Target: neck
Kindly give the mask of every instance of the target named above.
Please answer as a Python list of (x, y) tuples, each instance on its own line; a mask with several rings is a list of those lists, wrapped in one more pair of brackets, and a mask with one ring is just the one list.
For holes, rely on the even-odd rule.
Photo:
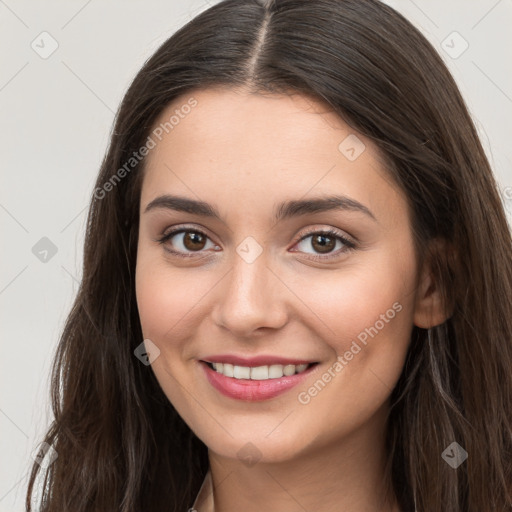
[(215, 512), (225, 512), (237, 510), (256, 512), (263, 510), (270, 512), (295, 512), (299, 510), (314, 510), (318, 512), (337, 512), (342, 509), (357, 512), (372, 510), (383, 512), (399, 512), (386, 471), (385, 434), (386, 411), (382, 409), (378, 415), (347, 437), (320, 445), (317, 439), (293, 459), (276, 462), (258, 462), (252, 466), (247, 466), (240, 460), (222, 457), (209, 450), (210, 467), (214, 491)]

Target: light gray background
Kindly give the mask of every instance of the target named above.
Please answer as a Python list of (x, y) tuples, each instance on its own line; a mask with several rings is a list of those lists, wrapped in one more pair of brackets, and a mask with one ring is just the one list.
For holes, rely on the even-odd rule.
[[(128, 1), (114, 0), (50, 1), (0, 0), (0, 53), (1, 161), (0, 218), (2, 229), (2, 264), (0, 274), (1, 339), (0, 406), (0, 512), (22, 512), (31, 455), (51, 419), (48, 397), (50, 365), (59, 336), (77, 290), (80, 277), (87, 202), (106, 147), (115, 111), (130, 81), (148, 56), (181, 25), (215, 2), (175, 0)], [(448, 63), (473, 115), (500, 186), (509, 215), (512, 209), (512, 57), (512, 0), (389, 0), (388, 2), (418, 26)], [(57, 248), (57, 253), (46, 262), (39, 261), (31, 249), (43, 237), (48, 237)], [(31, 47), (32, 41), (48, 50), (50, 39), (41, 42), (40, 34), (46, 30), (60, 46), (45, 60)], [(469, 46), (465, 52), (453, 59), (464, 47), (464, 39)]]

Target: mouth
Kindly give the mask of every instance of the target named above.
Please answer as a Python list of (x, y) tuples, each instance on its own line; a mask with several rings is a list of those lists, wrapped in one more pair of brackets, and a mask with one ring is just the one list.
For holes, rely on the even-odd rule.
[(305, 380), (318, 366), (319, 362), (294, 364), (277, 364), (254, 366), (242, 366), (229, 363), (214, 362), (203, 360), (199, 362), (208, 381), (212, 387), (223, 395), (234, 399), (248, 401), (261, 401), (273, 398), (289, 390)]
[(218, 363), (202, 361), (211, 369), (225, 376), (240, 380), (263, 380), (278, 379), (287, 376), (291, 376), (302, 373), (318, 363), (290, 364), (285, 365), (281, 364), (264, 365), (251, 367), (247, 366), (234, 365), (229, 363)]

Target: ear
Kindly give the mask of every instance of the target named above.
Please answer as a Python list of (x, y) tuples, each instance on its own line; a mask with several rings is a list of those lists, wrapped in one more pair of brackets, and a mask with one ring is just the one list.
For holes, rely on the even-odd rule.
[(426, 329), (442, 324), (450, 316), (445, 309), (446, 304), (443, 304), (443, 296), (442, 283), (439, 282), (439, 278), (433, 271), (433, 260), (438, 261), (449, 255), (445, 252), (450, 250), (444, 241), (437, 239), (430, 242), (430, 250), (426, 253), (430, 256), (425, 258), (420, 273), (415, 299), (413, 322), (416, 326)]

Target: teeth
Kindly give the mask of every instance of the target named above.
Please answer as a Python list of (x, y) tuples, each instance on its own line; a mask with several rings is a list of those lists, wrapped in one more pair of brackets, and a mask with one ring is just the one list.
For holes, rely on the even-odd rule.
[(251, 369), (248, 367), (236, 366), (235, 364), (233, 371), (233, 377), (237, 379), (250, 379), (250, 375)]
[(281, 365), (272, 365), (270, 366), (269, 367), (269, 372), (268, 374), (269, 378), (279, 378), (283, 376), (283, 366)]
[(286, 376), (290, 376), (294, 374), (295, 372), (295, 365), (286, 365), (288, 366), (284, 366), (283, 371), (284, 375)]
[(232, 364), (230, 364), (224, 363), (226, 364), (219, 363), (220, 369), (218, 369), (219, 372), (224, 374), (225, 376), (232, 377), (234, 376), (234, 368)]
[(267, 380), (269, 377), (269, 367), (267, 366), (261, 366), (259, 367), (254, 367), (250, 368), (250, 378), (254, 380)]
[(247, 367), (234, 365), (226, 363), (212, 363), (213, 368), (218, 372), (228, 377), (233, 377), (237, 379), (265, 380), (279, 378), (285, 376), (290, 376), (296, 373), (302, 373), (308, 368), (309, 364), (293, 365), (276, 365), (253, 367)]

